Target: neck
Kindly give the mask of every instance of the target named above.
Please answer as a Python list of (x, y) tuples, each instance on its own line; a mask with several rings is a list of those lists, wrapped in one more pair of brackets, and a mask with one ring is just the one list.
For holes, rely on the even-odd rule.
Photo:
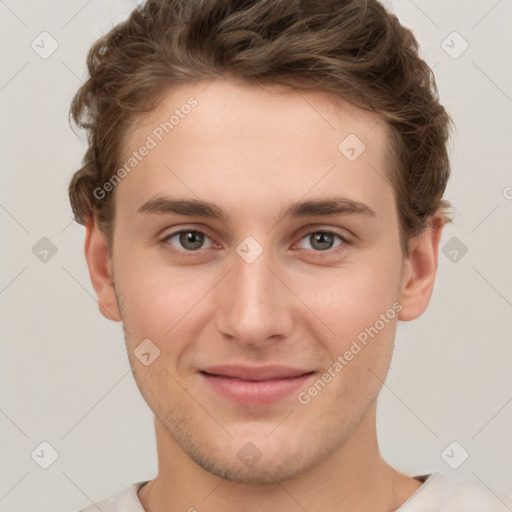
[(159, 466), (158, 476), (139, 490), (139, 497), (144, 508), (152, 512), (176, 512), (185, 510), (205, 512), (237, 512), (241, 510), (254, 512), (266, 509), (288, 511), (321, 509), (326, 512), (370, 511), (389, 512), (395, 510), (422, 484), (398, 473), (382, 459), (379, 451), (376, 432), (375, 403), (368, 411), (364, 419), (338, 449), (327, 456), (320, 464), (293, 478), (280, 482), (259, 485), (229, 481), (216, 476), (192, 461), (176, 442), (162, 423), (155, 416), (155, 426)]

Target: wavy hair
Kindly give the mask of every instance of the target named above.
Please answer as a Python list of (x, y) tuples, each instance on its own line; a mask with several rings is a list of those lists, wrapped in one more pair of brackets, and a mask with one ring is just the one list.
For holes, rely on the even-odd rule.
[(229, 76), (255, 84), (281, 84), (296, 89), (316, 89), (331, 92), (359, 107), (378, 113), (388, 125), (391, 160), (387, 174), (394, 191), (399, 222), (402, 253), (407, 254), (408, 239), (427, 227), (429, 216), (441, 209), (446, 223), (452, 221), (446, 211), (452, 205), (443, 198), (450, 172), (448, 146), (451, 119), (440, 102), (434, 76), (430, 68), (420, 57), (418, 44), (412, 32), (400, 24), (398, 19), (376, 0), (148, 0), (132, 11), (128, 19), (114, 27), (92, 45), (87, 55), (88, 79), (76, 93), (71, 104), (70, 115), (76, 126), (86, 130), (88, 145), (80, 169), (74, 173), (69, 185), (69, 196), (75, 220), (82, 224), (94, 217), (111, 246), (115, 213), (114, 194), (98, 200), (93, 192), (113, 175), (122, 161), (123, 138), (139, 115), (153, 111), (169, 88), (183, 84)]

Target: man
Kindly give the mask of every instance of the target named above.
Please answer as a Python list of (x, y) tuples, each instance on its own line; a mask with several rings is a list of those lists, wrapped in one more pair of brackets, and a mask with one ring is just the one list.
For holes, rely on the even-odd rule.
[(132, 483), (113, 498), (84, 509), (143, 512), (299, 510), (348, 511), (497, 511), (510, 509), (512, 498), (436, 474), (409, 476), (394, 469), (380, 455), (376, 432), (376, 401), (390, 364), (397, 322), (417, 319), (428, 307), (435, 280), (439, 243), (449, 204), (442, 198), (450, 172), (447, 151), (449, 117), (439, 102), (431, 70), (417, 55), (417, 42), (377, 1), (148, 0), (91, 48), (88, 59), (90, 77), (73, 98), (73, 120), (89, 132), (89, 148), (69, 187), (75, 219), (86, 226), (85, 254), (102, 315), (123, 324), (130, 363), (140, 391), (154, 413), (159, 465), (158, 475), (152, 481)]

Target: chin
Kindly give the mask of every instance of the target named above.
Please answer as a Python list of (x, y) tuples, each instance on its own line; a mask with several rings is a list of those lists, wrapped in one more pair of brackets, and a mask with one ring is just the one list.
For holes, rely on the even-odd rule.
[(264, 456), (255, 462), (248, 462), (247, 465), (241, 462), (236, 454), (231, 458), (226, 458), (223, 460), (215, 459), (206, 454), (188, 453), (190, 458), (205, 470), (214, 475), (229, 481), (243, 484), (260, 485), (271, 485), (293, 479), (311, 468), (302, 457), (302, 455), (286, 457), (281, 461), (271, 458), (265, 460)]
[(227, 427), (233, 437), (217, 436), (210, 439), (204, 438), (200, 441), (191, 437), (179, 439), (179, 443), (190, 459), (206, 471), (221, 478), (234, 482), (256, 485), (269, 485), (293, 479), (310, 470), (319, 463), (325, 455), (325, 451), (329, 452), (332, 448), (324, 446), (310, 446), (291, 432), (284, 430), (278, 436), (276, 431), (272, 432), (276, 425), (270, 426), (265, 423), (264, 427), (245, 429), (246, 435), (242, 436), (237, 434), (233, 428)]

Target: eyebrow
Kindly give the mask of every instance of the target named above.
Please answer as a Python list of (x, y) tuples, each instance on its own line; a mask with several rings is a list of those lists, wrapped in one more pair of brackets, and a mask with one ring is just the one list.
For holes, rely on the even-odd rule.
[[(336, 215), (359, 215), (374, 219), (377, 213), (364, 203), (343, 197), (335, 197), (326, 199), (293, 202), (282, 209), (280, 218), (299, 218), (313, 216)], [(137, 209), (139, 214), (174, 214), (186, 216), (193, 216), (216, 219), (224, 222), (229, 219), (229, 215), (214, 204), (206, 201), (193, 199), (177, 199), (159, 196), (150, 199)]]

